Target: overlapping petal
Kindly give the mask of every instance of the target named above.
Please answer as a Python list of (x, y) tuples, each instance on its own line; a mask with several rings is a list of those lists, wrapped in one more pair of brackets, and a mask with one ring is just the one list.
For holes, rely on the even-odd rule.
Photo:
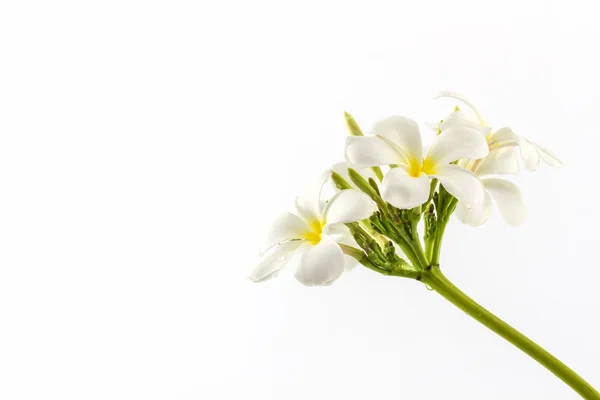
[(422, 151), (422, 143), (420, 131), (416, 122), (406, 117), (394, 115), (375, 123), (372, 128), (372, 132), (376, 135), (386, 138), (401, 149), (405, 156), (411, 157), (420, 160), (423, 158)]
[(337, 243), (327, 235), (323, 235), (321, 241), (315, 246), (310, 248), (303, 254), (295, 276), (298, 281), (307, 286), (320, 286), (329, 285), (339, 277), (344, 272), (344, 257), (341, 249)]
[(462, 127), (455, 127), (449, 128), (436, 137), (429, 151), (427, 158), (433, 161), (436, 165), (449, 163), (463, 158), (474, 159), (486, 157), (489, 151), (485, 137), (481, 135), (481, 132), (473, 128), (464, 126)]
[(493, 178), (489, 178), (482, 181), (486, 190), (490, 193), (497, 205), (506, 223), (514, 226), (519, 225), (524, 221), (528, 214), (528, 210), (523, 200), (520, 189), (513, 183), (506, 180)]
[(447, 164), (439, 167), (434, 177), (438, 178), (440, 182), (448, 192), (458, 199), (458, 201), (463, 203), (468, 207), (473, 207), (481, 204), (485, 199), (485, 192), (482, 184), (475, 174), (459, 166), (451, 164)]
[(443, 120), (439, 126), (440, 130), (443, 132), (448, 129), (453, 128), (469, 128), (473, 129), (477, 131), (485, 138), (489, 135), (491, 131), (490, 127), (483, 126), (478, 123), (473, 121), (466, 116), (464, 112), (460, 111), (454, 111)]
[(321, 204), (321, 192), (324, 184), (331, 175), (331, 171), (324, 172), (311, 182), (301, 195), (297, 197), (295, 205), (298, 212), (303, 219), (307, 221), (312, 221), (318, 219), (320, 216), (322, 211)]
[(346, 140), (346, 160), (354, 167), (360, 168), (387, 165), (403, 162), (405, 157), (396, 149), (382, 138), (375, 136), (365, 136), (361, 137), (348, 137)]
[(490, 215), (492, 211), (492, 199), (490, 195), (486, 192), (484, 202), (479, 205), (470, 208), (462, 203), (458, 203), (455, 213), (459, 220), (464, 223), (473, 226), (479, 226), (486, 222)]
[(262, 250), (261, 254), (265, 252), (272, 247), (280, 243), (294, 239), (301, 239), (310, 229), (309, 225), (301, 218), (289, 212), (280, 215), (273, 223)]
[(382, 182), (381, 193), (383, 199), (398, 208), (405, 209), (416, 207), (428, 200), (430, 188), (429, 179), (427, 175), (422, 173), (417, 177), (412, 177), (404, 167), (392, 168), (385, 176)]
[(503, 127), (498, 130), (490, 137), (489, 144), (491, 148), (501, 145), (509, 143), (514, 143), (514, 145), (517, 145), (519, 139), (517, 135), (513, 132), (511, 128)]
[(364, 193), (353, 189), (337, 192), (327, 204), (323, 213), (323, 218), (327, 225), (339, 223), (347, 223), (357, 221), (368, 218), (378, 209), (373, 200)]
[(500, 174), (515, 174), (519, 172), (519, 164), (514, 147), (506, 147), (491, 151), (487, 157), (483, 159), (475, 171), (476, 175), (481, 176)]

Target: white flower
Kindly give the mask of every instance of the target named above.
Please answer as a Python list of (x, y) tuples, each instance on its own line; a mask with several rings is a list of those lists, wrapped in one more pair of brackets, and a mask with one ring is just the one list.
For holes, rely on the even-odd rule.
[(275, 221), (269, 234), (259, 263), (249, 277), (253, 282), (263, 281), (273, 276), (294, 257), (299, 257), (299, 264), (295, 275), (297, 280), (308, 286), (329, 285), (339, 277), (344, 270), (344, 255), (335, 237), (342, 241), (348, 229), (342, 224), (369, 218), (376, 210), (376, 204), (365, 194), (354, 189), (339, 191), (325, 205), (321, 201), (321, 190), (331, 172), (324, 174), (312, 183), (304, 194), (296, 199), (296, 209), (300, 216), (290, 213), (283, 214)]
[(485, 201), (481, 204), (469, 208), (459, 202), (456, 209), (455, 214), (461, 222), (474, 226), (482, 225), (488, 219), (493, 207), (493, 199), (497, 205), (503, 218), (507, 224), (514, 226), (521, 224), (525, 219), (528, 213), (519, 189), (515, 184), (507, 180), (496, 178), (490, 178), (489, 175), (504, 174), (509, 174), (518, 172), (518, 163), (514, 155), (514, 148), (502, 148), (490, 152), (488, 156), (478, 164), (472, 162), (476, 175), (481, 177), (481, 181), (486, 191)]
[(526, 139), (515, 134), (510, 128), (504, 127), (492, 133), (492, 128), (486, 125), (480, 112), (468, 99), (457, 93), (445, 91), (438, 94), (435, 98), (447, 97), (459, 100), (470, 108), (476, 116), (477, 122), (471, 120), (462, 112), (456, 109), (438, 125), (442, 133), (447, 129), (461, 127), (468, 127), (479, 130), (486, 140), (489, 150), (488, 156), (483, 159), (475, 160), (461, 160), (459, 164), (472, 171), (480, 177), (486, 191), (485, 201), (478, 205), (469, 207), (459, 202), (455, 213), (461, 222), (475, 226), (482, 225), (488, 219), (493, 207), (493, 199), (496, 203), (505, 222), (510, 225), (515, 226), (521, 224), (525, 219), (528, 213), (519, 188), (513, 183), (507, 180), (488, 177), (493, 175), (515, 174), (519, 172), (519, 165), (515, 151), (516, 146), (520, 149), (520, 154), (526, 169), (530, 171), (534, 170), (538, 167), (540, 158), (553, 167), (563, 166), (558, 158), (544, 148)]
[(428, 199), (430, 190), (429, 178), (437, 178), (451, 194), (470, 207), (485, 201), (485, 193), (479, 179), (471, 172), (451, 162), (465, 158), (482, 158), (488, 154), (488, 147), (484, 138), (478, 130), (465, 126), (451, 127), (436, 137), (426, 157), (423, 159), (421, 136), (417, 124), (408, 118), (400, 116), (392, 116), (375, 124), (372, 129), (374, 135), (359, 137), (348, 137), (346, 141), (346, 157), (349, 163), (359, 168), (387, 165), (398, 165), (388, 172), (383, 179), (381, 191), (384, 200), (401, 209), (408, 209), (421, 205)]
[(489, 145), (490, 151), (506, 147), (519, 147), (521, 156), (525, 167), (528, 171), (534, 171), (539, 165), (540, 159), (549, 165), (556, 168), (561, 167), (562, 164), (558, 157), (542, 146), (537, 144), (530, 140), (517, 135), (509, 128), (502, 128), (493, 135), (491, 135), (491, 127), (487, 126), (479, 110), (465, 97), (457, 93), (449, 91), (441, 91), (434, 98), (452, 98), (460, 101), (469, 107), (475, 114), (478, 121), (474, 122), (470, 120), (460, 111), (453, 113), (440, 124), (440, 130), (452, 126), (479, 126), (480, 131), (485, 135)]

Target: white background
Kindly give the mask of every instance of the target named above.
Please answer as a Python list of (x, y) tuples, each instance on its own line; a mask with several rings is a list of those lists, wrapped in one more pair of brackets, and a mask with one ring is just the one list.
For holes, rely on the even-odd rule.
[(512, 127), (516, 132), (548, 146), (561, 156), (567, 167), (556, 171), (544, 165), (538, 172), (518, 177), (531, 211), (527, 222), (517, 230), (505, 226), (496, 212), (486, 226), (473, 230), (454, 220), (448, 230), (442, 260), (447, 275), (473, 297), (557, 355), (596, 386), (600, 388), (600, 270), (597, 262), (599, 213), (597, 183), (600, 141), (597, 118), (600, 102), (597, 11), (589, 1), (483, 1), (302, 2), (254, 1), (152, 1), (52, 2), (4, 1), (0, 7), (0, 399), (578, 399), (577, 395), (539, 365), (416, 282), (380, 276), (360, 267), (328, 288), (304, 288), (288, 272), (264, 284), (252, 284), (246, 278), (257, 259), (257, 249), (272, 217), (291, 207), (294, 197), (315, 174), (342, 159), (345, 134), (342, 112), (348, 109), (363, 126), (394, 112), (423, 120), (440, 118), (454, 105), (430, 100), (438, 90), (459, 90), (479, 105), (490, 125)]

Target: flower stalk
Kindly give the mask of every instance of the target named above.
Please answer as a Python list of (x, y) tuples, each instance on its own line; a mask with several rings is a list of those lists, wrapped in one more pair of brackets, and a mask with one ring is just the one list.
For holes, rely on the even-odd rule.
[(433, 289), (448, 301), (485, 326), (527, 354), (551, 372), (569, 386), (583, 398), (589, 400), (600, 400), (600, 393), (575, 372), (543, 348), (505, 322), (480, 305), (460, 290), (445, 277), (438, 266), (433, 266), (421, 275), (420, 280)]
[[(355, 252), (352, 256), (371, 269), (385, 275), (403, 277), (420, 281), (435, 291), (458, 308), (527, 354), (559, 378), (586, 400), (600, 400), (600, 393), (580, 376), (554, 356), (527, 337), (480, 305), (459, 289), (442, 273), (439, 264), (441, 249), (445, 228), (457, 204), (457, 199), (440, 186), (433, 204), (425, 211), (423, 219), (425, 225), (424, 250), (416, 230), (421, 216), (421, 210), (394, 210), (393, 205), (387, 205), (395, 212), (390, 215), (397, 217), (391, 223), (395, 228), (381, 233), (391, 238), (400, 246), (412, 263), (411, 264), (396, 256), (392, 260), (381, 254), (379, 247), (373, 249), (373, 243), (365, 243), (365, 238), (356, 241), (367, 253)], [(383, 214), (377, 214), (370, 219), (373, 226), (390, 225)], [(393, 230), (399, 231), (408, 230), (409, 236), (394, 237)], [(352, 224), (347, 224), (352, 232), (358, 232)], [(376, 250), (376, 257), (368, 255)], [(438, 212), (434, 213), (434, 203)]]

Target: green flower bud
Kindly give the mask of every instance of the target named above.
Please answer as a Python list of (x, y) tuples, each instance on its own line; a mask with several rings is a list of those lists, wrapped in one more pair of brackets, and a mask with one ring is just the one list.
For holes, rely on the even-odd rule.
[(352, 188), (352, 186), (340, 175), (334, 171), (333, 170), (331, 177), (334, 183), (339, 190), (353, 189)]
[(363, 133), (351, 114), (344, 112), (344, 116), (349, 133), (352, 136), (364, 136)]

